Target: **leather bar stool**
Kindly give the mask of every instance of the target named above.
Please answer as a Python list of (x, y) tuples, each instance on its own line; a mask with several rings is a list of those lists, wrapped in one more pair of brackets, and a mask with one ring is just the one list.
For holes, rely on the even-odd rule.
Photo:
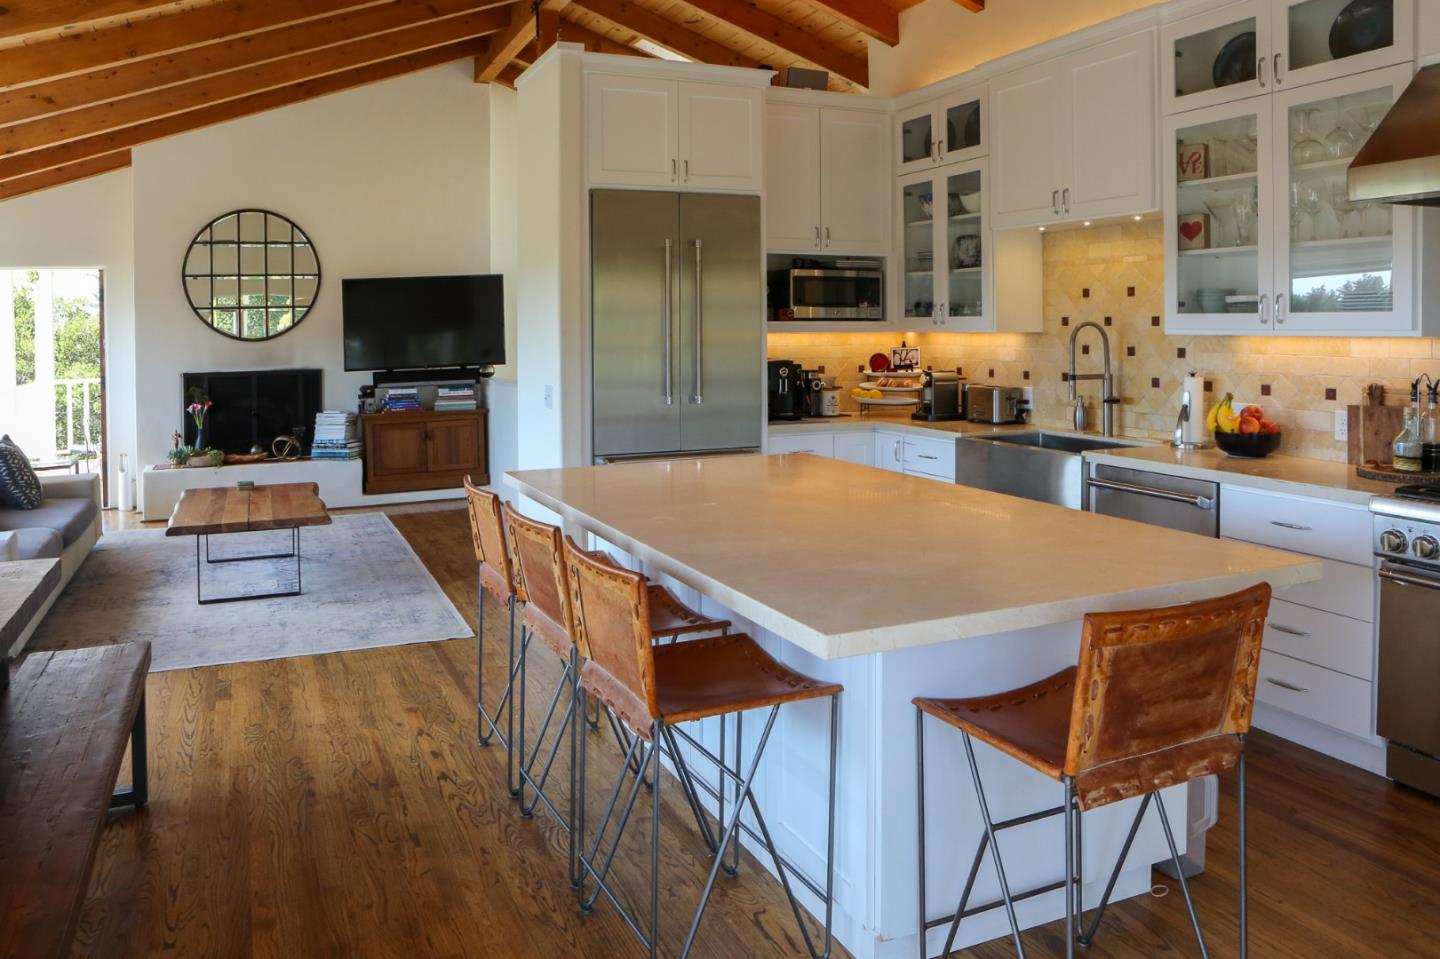
[[(658, 953), (659, 925), (660, 756), (666, 746), (683, 792), (714, 860), (679, 956), (684, 959), (693, 947), (710, 893), (749, 807), (759, 832), (747, 830), (769, 851), (810, 955), (819, 959), (831, 953), (836, 770), (841, 686), (804, 676), (773, 659), (747, 634), (731, 634), (666, 645), (655, 644), (649, 628), (651, 593), (645, 576), (607, 564), (566, 539), (565, 562), (570, 584), (572, 624), (578, 645), (588, 652), (580, 671), (580, 699), (597, 697), (632, 734), (628, 751), (608, 796), (592, 844), (586, 846), (586, 737), (581, 737), (576, 831), (580, 876), (578, 899), (582, 912), (589, 912), (603, 893), (654, 958)], [(822, 886), (803, 874), (778, 852), (751, 788), (781, 705), (829, 697), (830, 701), (830, 765), (826, 875)], [(624, 906), (608, 875), (646, 777), (633, 764), (638, 758), (640, 770), (650, 768), (651, 789), (649, 924), (643, 927)], [(757, 709), (768, 711), (749, 764), (731, 766), (682, 730), (680, 725)], [(732, 813), (712, 832), (679, 741), (683, 740), (734, 784)], [(826, 905), (822, 948), (817, 948), (791, 884), (793, 878), (803, 882)]]
[[(507, 502), (502, 505), (501, 513), (512, 556), (516, 590), (526, 600), (521, 617), (521, 637), (517, 683), (518, 717), (514, 739), (518, 765), (518, 786), (522, 815), (528, 818), (541, 803), (568, 834), (572, 882), (577, 882), (572, 824), (574, 820), (576, 733), (580, 724), (574, 721), (578, 696), (579, 661), (589, 654), (573, 637), (569, 585), (564, 561), (562, 532), (557, 526), (530, 519)], [(709, 618), (683, 605), (668, 589), (652, 584), (647, 591), (652, 639), (672, 639), (678, 635), (729, 630), (729, 621)], [(533, 745), (527, 751), (528, 671), (531, 644), (536, 637), (559, 658), (563, 666)], [(570, 784), (567, 809), (563, 812), (545, 790), (560, 749), (567, 738), (570, 745)], [(612, 555), (591, 552), (595, 560), (619, 567)], [(616, 737), (623, 752), (629, 748), (629, 742), (617, 724)], [(534, 797), (526, 801), (526, 786), (534, 790)]]
[[(479, 487), (467, 476), (464, 485), (474, 552), (478, 563), (477, 618), (477, 735), (480, 746), (488, 746), (493, 737), (507, 752), (507, 788), (512, 798), (519, 795), (511, 743), (514, 729), (514, 706), (513, 693), (518, 670), (515, 623), (517, 603), (522, 599), (518, 590), (501, 514), (501, 499), (495, 494)], [(508, 608), (509, 629), (506, 676), (502, 693), (492, 712), (484, 704), (485, 610), (487, 593)], [(502, 710), (505, 714), (505, 731), (499, 730), (499, 716)]]
[[(1161, 609), (1086, 615), (1078, 664), (1029, 686), (996, 695), (963, 699), (916, 698), (920, 957), (927, 959), (926, 931), (949, 924), (943, 955), (949, 956), (962, 919), (1004, 906), (1019, 956), (1025, 955), (1014, 907), (1015, 902), (1064, 888), (1066, 907), (1066, 957), (1074, 955), (1074, 944), (1091, 945), (1140, 825), (1152, 802), (1157, 808), (1202, 957), (1209, 956), (1159, 790), (1238, 767), (1239, 811), (1240, 957), (1248, 951), (1244, 748), (1253, 709), (1263, 629), (1272, 590), (1264, 583), (1242, 592), (1211, 600)], [(928, 715), (961, 732), (984, 827), (957, 909), (947, 917), (929, 918), (926, 901), (924, 724)], [(976, 738), (1063, 785), (1063, 805), (996, 823), (990, 812), (972, 744)], [(1115, 802), (1144, 796), (1089, 928), (1083, 929), (1084, 907), (1080, 872), (1082, 812)], [(996, 841), (996, 833), (1058, 815), (1065, 816), (1065, 878), (1019, 894), (1011, 891)], [(968, 903), (987, 848), (996, 868), (1001, 899), (974, 907)]]

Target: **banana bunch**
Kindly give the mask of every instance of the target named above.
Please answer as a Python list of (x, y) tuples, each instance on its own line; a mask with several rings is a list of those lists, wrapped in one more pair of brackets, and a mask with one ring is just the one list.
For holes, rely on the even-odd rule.
[(1222, 400), (1213, 406), (1208, 414), (1206, 422), (1207, 429), (1213, 432), (1217, 431), (1231, 433), (1237, 430), (1239, 415), (1233, 408), (1233, 394), (1227, 392)]

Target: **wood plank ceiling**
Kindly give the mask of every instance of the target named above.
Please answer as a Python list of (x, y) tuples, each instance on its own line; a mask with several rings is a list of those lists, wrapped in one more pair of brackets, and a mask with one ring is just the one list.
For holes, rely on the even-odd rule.
[[(713, 64), (778, 68), (796, 65), (828, 70), (831, 90), (860, 93), (869, 84), (867, 54), (870, 37), (892, 45), (899, 40), (899, 13), (921, 0), (10, 0), (0, 5), (0, 200), (127, 166), (132, 148), (156, 139), (453, 61), (473, 59), (476, 81), (512, 84), (525, 66), (556, 41), (582, 43), (590, 52), (683, 58)], [(969, 9), (983, 10), (985, 0), (954, 0)]]

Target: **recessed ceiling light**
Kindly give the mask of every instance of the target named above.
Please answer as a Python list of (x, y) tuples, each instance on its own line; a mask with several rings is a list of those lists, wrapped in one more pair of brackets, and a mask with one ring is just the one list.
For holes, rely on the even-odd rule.
[(1046, 227), (1045, 226), (1041, 226), (1038, 228), (1040, 233), (1041, 231), (1042, 233), (1046, 231)]
[(1133, 219), (1138, 222), (1143, 220), (1143, 216), (1139, 215), (1134, 215)]

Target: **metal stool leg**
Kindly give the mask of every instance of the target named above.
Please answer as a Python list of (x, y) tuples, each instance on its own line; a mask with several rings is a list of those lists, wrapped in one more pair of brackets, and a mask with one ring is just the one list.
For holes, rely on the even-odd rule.
[(1081, 933), (1078, 938), (1081, 945), (1087, 947), (1093, 943), (1094, 937), (1102, 920), (1120, 873), (1127, 858), (1141, 823), (1152, 799), (1153, 794), (1147, 794), (1143, 799), (1130, 828), (1117, 861), (1096, 910), (1089, 929)]
[(924, 712), (917, 705), (916, 709), (917, 831), (918, 886), (918, 944), (919, 959), (928, 959), (927, 950), (928, 919), (926, 861), (925, 771), (924, 738)]
[(974, 753), (971, 737), (965, 733), (963, 740), (981, 813), (983, 819), (992, 857), (997, 873), (1006, 911), (1019, 957), (1024, 959), (1025, 954), (1010, 889), (996, 840), (995, 829), (989, 810)]
[(1247, 863), (1246, 802), (1246, 736), (1242, 734), (1239, 738), (1241, 749), (1238, 764), (1238, 817), (1239, 869), (1239, 905), (1240, 959), (1246, 959), (1248, 952), (1248, 886)]
[(1065, 943), (1065, 954), (1068, 959), (1073, 959), (1075, 940), (1075, 847), (1074, 843), (1075, 827), (1075, 818), (1072, 813), (1075, 797), (1074, 783), (1068, 776), (1064, 776), (1064, 811), (1063, 815), (1065, 838), (1065, 897), (1066, 907), (1065, 926), (1066, 930)]
[(1157, 791), (1154, 796), (1173, 863), (1176, 871), (1176, 875), (1199, 946), (1202, 959), (1208, 959), (1209, 955), (1184, 873), (1177, 848), (1161, 794)]

